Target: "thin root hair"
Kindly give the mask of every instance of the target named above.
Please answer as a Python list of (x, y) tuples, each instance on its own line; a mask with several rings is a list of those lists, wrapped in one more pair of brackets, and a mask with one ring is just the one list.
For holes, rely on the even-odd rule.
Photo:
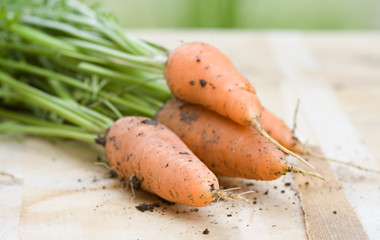
[(234, 199), (245, 202), (249, 204), (250, 204), (249, 200), (246, 198), (239, 195), (241, 194), (237, 194), (229, 192), (228, 192), (221, 190), (212, 190), (212, 193), (213, 197), (222, 198), (229, 198)]
[(326, 156), (311, 152), (312, 151), (306, 150), (305, 150), (304, 154), (307, 155), (318, 158), (323, 160), (332, 162), (336, 163), (350, 167), (358, 169), (363, 171), (375, 173), (380, 174), (380, 171), (378, 170), (366, 168), (355, 164), (350, 162), (345, 162), (335, 159), (327, 157)]
[(299, 160), (306, 165), (311, 168), (314, 169), (313, 165), (312, 165), (304, 159), (298, 155), (284, 147), (270, 136), (263, 128), (260, 122), (259, 123), (259, 119), (255, 119), (253, 120), (255, 128), (258, 130), (261, 135), (267, 139), (276, 146), (283, 152), (292, 156)]
[(325, 181), (326, 179), (324, 177), (317, 173), (313, 172), (309, 172), (297, 167), (293, 165), (289, 165), (287, 171), (289, 172), (302, 173), (300, 174), (316, 177), (320, 179)]
[(107, 164), (103, 162), (94, 162), (95, 165), (99, 165), (104, 167), (109, 170), (113, 170), (113, 167), (111, 167)]

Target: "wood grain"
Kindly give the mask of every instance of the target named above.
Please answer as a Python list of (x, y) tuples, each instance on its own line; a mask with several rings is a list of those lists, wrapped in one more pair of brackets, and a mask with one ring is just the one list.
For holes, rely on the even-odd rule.
[(338, 240), (336, 239), (364, 240), (369, 238), (357, 215), (348, 200), (341, 185), (335, 176), (327, 161), (321, 160), (314, 158), (309, 158), (311, 163), (313, 164), (320, 174), (321, 174), (326, 178), (325, 182), (300, 175), (296, 175), (295, 177), (300, 195), (302, 208), (304, 212), (304, 217), (307, 235), (310, 240), (321, 239), (327, 240), (330, 239)]

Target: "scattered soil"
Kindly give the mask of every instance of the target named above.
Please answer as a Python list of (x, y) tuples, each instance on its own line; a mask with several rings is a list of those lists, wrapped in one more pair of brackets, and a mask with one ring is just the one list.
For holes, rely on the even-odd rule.
[(142, 212), (148, 211), (153, 212), (153, 211), (155, 207), (159, 207), (160, 206), (159, 203), (154, 203), (150, 204), (144, 203), (139, 204), (137, 207), (136, 205), (136, 209), (137, 209)]

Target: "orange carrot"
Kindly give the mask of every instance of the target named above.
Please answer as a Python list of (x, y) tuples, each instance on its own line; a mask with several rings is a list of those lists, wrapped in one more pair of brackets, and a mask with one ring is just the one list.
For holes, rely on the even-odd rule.
[(254, 88), (245, 77), (240, 74), (226, 55), (225, 55), (217, 49), (207, 44), (198, 42), (192, 42), (183, 44), (173, 51), (169, 55), (166, 65), (165, 75), (167, 83), (173, 94), (178, 98), (190, 103), (200, 105), (218, 113), (223, 116), (231, 119), (237, 123), (242, 125), (255, 127), (262, 135), (278, 147), (283, 151), (295, 157), (311, 167), (313, 167), (299, 156), (285, 148), (267, 134), (260, 124), (261, 108), (260, 101)]
[(110, 164), (119, 175), (125, 179), (134, 179), (141, 184), (141, 188), (145, 190), (153, 193), (169, 201), (194, 206), (206, 206), (213, 202), (216, 197), (234, 197), (227, 193), (218, 190), (219, 184), (216, 177), (186, 146), (174, 133), (161, 124), (147, 118), (139, 117), (125, 117), (115, 122), (108, 131), (105, 138), (105, 151)]
[(231, 120), (220, 115), (201, 106), (189, 104), (177, 99), (171, 99), (160, 109), (156, 116), (157, 120), (166, 126), (179, 136), (182, 140), (215, 174), (224, 176), (263, 180), (273, 180), (278, 178), (287, 172), (297, 172), (322, 178), (318, 174), (306, 172), (288, 163), (283, 152), (265, 138), (255, 129), (248, 126), (239, 125)]

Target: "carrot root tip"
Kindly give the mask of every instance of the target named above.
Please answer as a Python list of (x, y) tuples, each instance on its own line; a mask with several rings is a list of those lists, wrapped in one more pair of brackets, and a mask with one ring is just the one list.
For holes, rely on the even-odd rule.
[(130, 176), (129, 181), (128, 181), (130, 186), (131, 186), (132, 197), (131, 201), (133, 201), (135, 197), (135, 190), (134, 192), (135, 188), (137, 190), (141, 189), (141, 184), (144, 180), (144, 178), (139, 179), (137, 178), (135, 172), (134, 174)]
[(316, 177), (324, 181), (327, 180), (324, 177), (317, 173), (313, 172), (309, 172), (295, 166), (293, 165), (291, 165), (289, 166), (287, 171), (289, 172), (302, 173), (300, 174)]
[(291, 131), (294, 136), (295, 132), (297, 125), (297, 117), (300, 104), (300, 99), (297, 99), (297, 101), (294, 113), (293, 120), (293, 126)]
[(301, 161), (303, 163), (312, 169), (314, 169), (314, 166), (298, 155), (284, 147), (270, 136), (263, 128), (258, 118), (256, 120), (256, 118), (251, 121), (253, 121), (253, 125), (252, 126), (258, 130), (261, 135), (267, 139), (285, 153), (290, 155)]
[(358, 169), (366, 172), (370, 172), (380, 174), (380, 171), (378, 170), (366, 168), (352, 163), (350, 162), (344, 162), (336, 159), (330, 158), (320, 154), (312, 152), (308, 150), (304, 149), (302, 153), (302, 154), (307, 155), (318, 158), (322, 160), (328, 161), (344, 165), (350, 167)]
[(132, 180), (134, 176), (135, 178), (135, 174), (134, 174), (130, 177), (129, 181), (131, 188), (132, 198), (131, 199), (132, 203), (135, 198), (134, 185)]
[(111, 167), (106, 163), (102, 161), (101, 163), (100, 161), (98, 162), (93, 163), (96, 165), (102, 166), (109, 170), (113, 170), (113, 168)]

